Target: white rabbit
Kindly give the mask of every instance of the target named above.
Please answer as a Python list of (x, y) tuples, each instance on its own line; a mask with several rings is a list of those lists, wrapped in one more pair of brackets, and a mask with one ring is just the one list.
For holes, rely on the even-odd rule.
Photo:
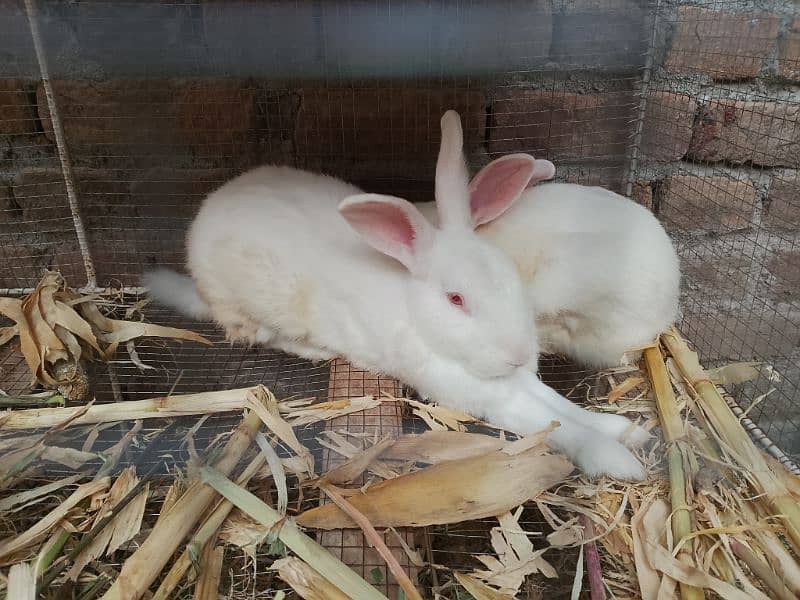
[[(459, 116), (451, 111), (444, 115), (435, 194), (441, 227), (435, 228), (410, 202), (394, 197), (369, 194), (333, 178), (284, 167), (260, 167), (227, 183), (205, 200), (188, 234), (188, 268), (197, 287), (193, 289), (188, 278), (165, 270), (150, 274), (146, 281), (155, 299), (198, 317), (211, 316), (232, 335), (317, 360), (342, 356), (363, 368), (397, 377), (439, 403), (470, 413), (511, 431), (527, 434), (544, 429), (554, 420), (562, 423), (548, 438), (589, 475), (607, 474), (628, 479), (644, 478), (644, 468), (620, 440), (638, 446), (650, 435), (624, 417), (586, 412), (542, 383), (529, 365), (535, 363), (538, 350), (531, 310), (516, 266), (503, 252), (474, 234), (466, 168), (462, 153), (463, 138)], [(484, 177), (480, 205), (476, 204), (474, 189), (472, 207), (486, 223), (503, 212), (522, 192), (535, 170), (532, 157), (507, 157), (503, 177)]]
[[(516, 264), (533, 308), (541, 351), (564, 354), (588, 366), (607, 367), (619, 365), (624, 353), (647, 345), (676, 320), (678, 313), (680, 278), (679, 258), (669, 236), (652, 212), (629, 199), (603, 188), (561, 183), (548, 183), (528, 188), (502, 216), (486, 223), (479, 215), (473, 218), (479, 236), (494, 243), (508, 254)], [(502, 178), (509, 167), (505, 156), (490, 163), (475, 176), (470, 185), (473, 204), (482, 204), (474, 195), (484, 193), (481, 181), (487, 178)], [(556, 169), (550, 161), (536, 159), (531, 183), (553, 178)], [(432, 202), (417, 205), (428, 218), (435, 220), (436, 207)]]

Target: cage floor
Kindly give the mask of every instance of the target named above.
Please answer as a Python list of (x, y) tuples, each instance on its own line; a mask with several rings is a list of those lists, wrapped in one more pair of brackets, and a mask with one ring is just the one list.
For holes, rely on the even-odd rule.
[[(148, 321), (195, 330), (216, 342), (213, 346), (157, 340), (137, 340), (136, 349), (139, 359), (150, 368), (142, 370), (133, 363), (123, 348), (109, 364), (95, 363), (89, 371), (91, 391), (97, 403), (134, 400), (165, 395), (232, 389), (264, 384), (278, 399), (309, 398), (319, 401), (345, 399), (367, 395), (411, 393), (394, 380), (362, 371), (341, 360), (317, 364), (270, 349), (230, 345), (216, 327), (182, 320), (167, 312), (147, 309)], [(175, 419), (176, 428), (165, 434), (162, 420), (145, 420), (118, 467), (134, 464), (140, 473), (150, 467), (157, 456), (170, 455), (154, 474), (152, 496), (157, 499), (165, 494), (177, 471), (185, 468), (189, 457), (185, 432), (199, 424), (200, 416)], [(472, 555), (491, 551), (488, 532), (496, 523), (488, 520), (399, 532), (407, 545), (420, 551), (429, 563), (455, 569), (480, 567)], [(318, 473), (331, 469), (341, 458), (318, 443), (325, 429), (372, 437), (424, 430), (424, 422), (386, 403), (370, 411), (353, 414), (303, 428), (296, 433), (301, 442), (313, 452)], [(228, 546), (223, 573), (223, 587), (231, 598), (272, 598), (286, 586), (268, 568), (274, 559), (263, 546), (251, 556)], [(398, 590), (377, 553), (367, 543), (359, 530), (320, 533), (317, 540), (392, 599), (398, 597)], [(540, 369), (544, 381), (576, 402), (583, 402), (602, 382), (596, 374), (554, 357), (543, 357)], [(30, 392), (30, 376), (23, 358), (12, 342), (0, 353), (0, 389), (11, 396)], [(545, 590), (530, 584), (522, 597), (568, 598), (577, 554), (571, 550), (552, 560), (558, 565), (559, 580), (547, 580)], [(216, 415), (204, 419), (194, 434), (194, 444), (199, 453), (236, 426), (240, 416)], [(394, 535), (385, 539), (403, 566), (426, 590), (441, 584), (435, 569), (414, 567)], [(121, 423), (102, 429), (92, 451), (104, 451), (120, 441), (131, 430), (132, 423)], [(528, 507), (519, 522), (542, 543), (550, 529), (535, 507)], [(293, 509), (298, 512), (324, 501), (317, 490), (305, 491), (301, 498), (297, 484), (292, 489)], [(75, 472), (57, 464), (44, 463), (35, 475), (40, 484)], [(35, 515), (2, 526), (6, 534), (34, 524)], [(145, 521), (157, 518), (159, 502), (149, 502)], [(110, 560), (102, 565), (112, 573), (121, 566), (121, 560)], [(147, 442), (158, 438), (160, 452), (150, 452)], [(74, 434), (74, 445), (79, 448), (86, 430)], [(274, 493), (267, 484), (261, 491), (267, 501)]]

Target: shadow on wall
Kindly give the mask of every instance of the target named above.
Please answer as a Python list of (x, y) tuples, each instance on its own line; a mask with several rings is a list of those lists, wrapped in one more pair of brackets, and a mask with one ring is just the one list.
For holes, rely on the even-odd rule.
[[(223, 2), (215, 0), (195, 4), (153, 3), (40, 2), (40, 26), (54, 77), (221, 76), (286, 78), (363, 77), (456, 77), (548, 68), (550, 62), (584, 63), (600, 69), (636, 65), (643, 61), (645, 0), (609, 0), (604, 3), (508, 0), (483, 3), (410, 1), (388, 4), (377, 2)], [(0, 3), (0, 76), (34, 76), (38, 75), (22, 3)]]

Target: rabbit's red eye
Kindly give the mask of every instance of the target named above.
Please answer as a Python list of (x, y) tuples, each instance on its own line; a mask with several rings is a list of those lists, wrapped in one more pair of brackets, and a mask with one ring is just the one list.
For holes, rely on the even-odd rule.
[(448, 300), (455, 306), (459, 307), (463, 307), (464, 303), (463, 295), (456, 293), (447, 293)]

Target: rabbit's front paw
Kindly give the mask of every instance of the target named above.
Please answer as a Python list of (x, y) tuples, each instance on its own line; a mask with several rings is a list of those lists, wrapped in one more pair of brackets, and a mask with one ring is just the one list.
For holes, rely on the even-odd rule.
[(642, 464), (630, 451), (617, 441), (603, 436), (598, 436), (598, 438), (583, 445), (573, 457), (579, 468), (592, 478), (607, 475), (618, 479), (630, 481), (640, 481), (646, 478), (646, 472)]
[(652, 436), (647, 430), (635, 424), (629, 419), (621, 415), (600, 413), (592, 413), (592, 419), (589, 424), (592, 428), (601, 433), (607, 435), (631, 448), (636, 448), (640, 447), (650, 440)]

